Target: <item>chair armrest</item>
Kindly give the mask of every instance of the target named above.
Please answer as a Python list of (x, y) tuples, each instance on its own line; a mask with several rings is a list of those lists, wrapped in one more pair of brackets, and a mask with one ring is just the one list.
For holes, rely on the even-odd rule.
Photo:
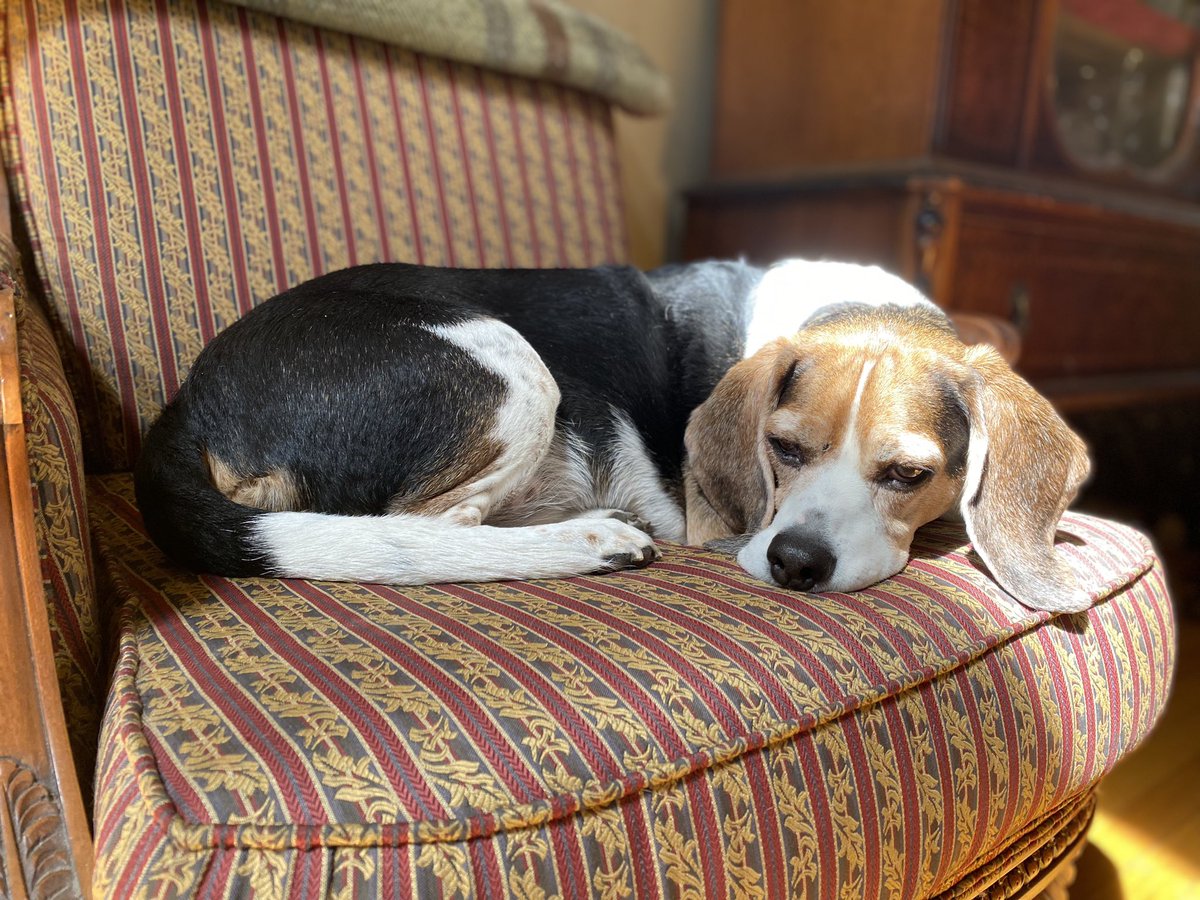
[(105, 663), (105, 620), (95, 584), (80, 425), (74, 397), (53, 330), (40, 304), (27, 291), (19, 272), (15, 276), (14, 312), (16, 317), (21, 410), (24, 425), (26, 454), (33, 500), (34, 525), (57, 674), (71, 745), (84, 797), (90, 796), (107, 671)]
[[(37, 541), (21, 392), (13, 279), (0, 276), (0, 423), (3, 429), (0, 451), (3, 475), (0, 479), (0, 696), (5, 712), (4, 728), (0, 728), (0, 895), (13, 897), (90, 896), (92, 865), (91, 838), (70, 745), (59, 686)], [(6, 237), (0, 245), (0, 269), (12, 271), (17, 267), (15, 252)], [(0, 186), (0, 213), (8, 209), (7, 194)], [(0, 231), (8, 230), (6, 216)]]

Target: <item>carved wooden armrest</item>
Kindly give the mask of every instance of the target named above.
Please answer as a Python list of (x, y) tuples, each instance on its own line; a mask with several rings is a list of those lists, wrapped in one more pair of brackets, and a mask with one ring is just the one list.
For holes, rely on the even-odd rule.
[[(0, 481), (0, 695), (4, 719), (0, 731), (0, 897), (27, 898), (90, 897), (92, 869), (91, 836), (70, 749), (57, 677), (33, 518), (33, 504), (21, 400), (13, 284), (7, 279), (0, 280), (0, 421), (3, 427), (0, 455), (4, 476)], [(5, 248), (10, 251), (7, 195), (0, 180), (0, 229)]]

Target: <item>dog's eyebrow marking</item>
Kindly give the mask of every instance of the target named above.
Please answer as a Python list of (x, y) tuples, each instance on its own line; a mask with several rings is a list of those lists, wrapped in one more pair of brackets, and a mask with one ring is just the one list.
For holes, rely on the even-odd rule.
[(797, 368), (799, 364), (799, 360), (793, 360), (780, 384), (779, 390), (775, 399), (775, 406), (777, 407), (781, 405), (788, 393), (797, 374)]
[[(901, 433), (884, 445), (893, 453), (909, 457), (910, 461), (930, 464), (941, 461), (943, 456), (942, 449), (936, 442), (922, 435), (914, 433)], [(886, 458), (879, 461), (887, 461)]]

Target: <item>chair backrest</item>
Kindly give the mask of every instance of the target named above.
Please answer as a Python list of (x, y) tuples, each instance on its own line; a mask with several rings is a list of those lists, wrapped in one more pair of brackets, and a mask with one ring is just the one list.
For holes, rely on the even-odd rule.
[(89, 470), (128, 470), (136, 458), (142, 434), (174, 391), (205, 342), (260, 300), (316, 274), (356, 263), (390, 260), (466, 266), (575, 266), (622, 260), (625, 254), (609, 106), (592, 96), (431, 58), (205, 0), (18, 0), (7, 5), (6, 155), (54, 325), (64, 348), (83, 427)]

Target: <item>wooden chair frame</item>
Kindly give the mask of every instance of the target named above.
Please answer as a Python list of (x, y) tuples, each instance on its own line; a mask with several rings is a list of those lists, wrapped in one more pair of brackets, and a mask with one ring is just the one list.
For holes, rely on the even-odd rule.
[[(0, 728), (0, 895), (17, 899), (64, 896), (91, 896), (93, 852), (90, 828), (73, 761), (54, 661), (53, 648), (36, 537), (21, 397), (13, 284), (0, 285), (0, 413), (3, 423), (2, 462), (5, 476), (0, 484), (0, 688), (4, 723)], [(14, 268), (18, 265), (6, 181), (0, 181), (0, 252)]]

